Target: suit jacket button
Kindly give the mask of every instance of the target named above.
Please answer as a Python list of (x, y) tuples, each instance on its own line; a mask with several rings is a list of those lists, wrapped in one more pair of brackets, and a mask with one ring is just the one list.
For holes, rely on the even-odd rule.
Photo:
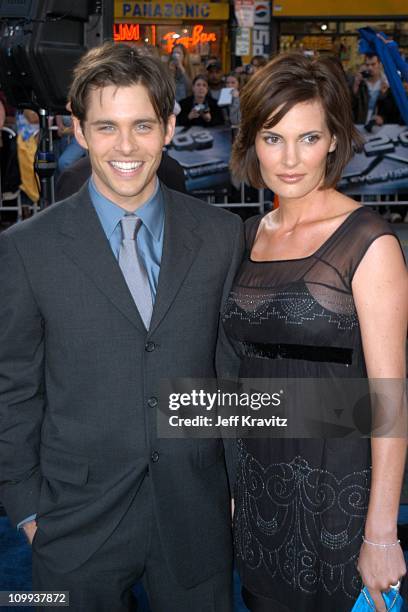
[(153, 352), (156, 348), (156, 344), (154, 342), (150, 342), (150, 341), (145, 344), (145, 351), (148, 352)]
[(154, 451), (153, 453), (152, 451), (151, 458), (154, 463), (158, 462), (159, 458), (159, 453), (156, 451)]
[(147, 402), (149, 407), (151, 408), (155, 408), (158, 404), (158, 399), (155, 397), (153, 396), (149, 398)]

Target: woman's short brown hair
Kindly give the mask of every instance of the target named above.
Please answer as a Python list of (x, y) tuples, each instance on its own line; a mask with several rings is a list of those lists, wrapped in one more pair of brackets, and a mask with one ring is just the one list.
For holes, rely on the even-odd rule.
[(336, 149), (328, 154), (325, 178), (322, 189), (334, 187), (339, 180), (346, 165), (353, 155), (353, 145), (361, 146), (362, 140), (353, 122), (350, 93), (342, 66), (336, 58), (325, 57), (309, 58), (298, 52), (289, 52), (277, 56), (253, 76), (242, 90), (240, 97), (241, 119), (240, 127), (233, 146), (231, 161), (231, 170), (236, 177), (258, 188), (266, 186), (262, 178), (255, 149), (255, 140), (258, 132), (263, 128), (269, 129), (281, 121), (288, 111), (297, 104), (319, 99), (323, 107), (329, 132), (336, 137)]
[(91, 49), (81, 58), (73, 73), (73, 81), (68, 96), (72, 112), (82, 123), (86, 118), (89, 93), (92, 89), (97, 89), (112, 85), (119, 87), (125, 87), (140, 84), (146, 88), (151, 102), (157, 117), (166, 125), (170, 116), (174, 112), (175, 92), (174, 82), (169, 72), (160, 60), (150, 54), (140, 53), (134, 48), (124, 44), (115, 44), (111, 42), (107, 42), (102, 45)]

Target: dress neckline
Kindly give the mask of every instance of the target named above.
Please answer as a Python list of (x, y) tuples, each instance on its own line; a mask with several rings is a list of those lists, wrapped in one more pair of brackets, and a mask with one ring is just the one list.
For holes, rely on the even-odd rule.
[[(307, 256), (298, 258), (284, 259), (260, 260), (255, 260), (251, 258), (251, 254), (253, 243), (248, 251), (248, 260), (252, 263), (256, 264), (279, 263), (303, 261), (310, 259), (317, 256), (340, 231), (340, 230), (344, 228), (355, 214), (359, 211), (366, 208), (363, 205), (358, 207), (350, 213), (348, 215), (344, 220), (313, 253)], [(264, 215), (262, 215), (256, 227), (256, 230), (254, 238), (255, 239), (260, 223)]]

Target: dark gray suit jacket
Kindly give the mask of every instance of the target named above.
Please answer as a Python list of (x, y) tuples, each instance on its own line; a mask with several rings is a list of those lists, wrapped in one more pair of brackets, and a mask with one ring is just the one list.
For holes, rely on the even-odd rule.
[(155, 427), (156, 405), (161, 377), (214, 377), (217, 353), (219, 376), (236, 375), (237, 358), (223, 336), (217, 341), (219, 314), (242, 256), (241, 219), (163, 186), (166, 204), (163, 255), (156, 301), (150, 329), (147, 334), (84, 186), (78, 193), (0, 235), (0, 498), (14, 524), (37, 512), (38, 529), (32, 547), (57, 570), (69, 571), (89, 559), (115, 529), (131, 503), (148, 468), (154, 492), (154, 507), (167, 559), (179, 582), (187, 587), (231, 566), (231, 544), (229, 500), (223, 445), (220, 440), (179, 440), (157, 439)]

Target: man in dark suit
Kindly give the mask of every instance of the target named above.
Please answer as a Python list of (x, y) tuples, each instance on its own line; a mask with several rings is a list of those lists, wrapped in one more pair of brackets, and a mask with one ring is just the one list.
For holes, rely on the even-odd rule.
[(174, 129), (174, 85), (160, 61), (150, 57), (139, 57), (131, 47), (108, 43), (87, 53), (76, 68), (70, 94), (76, 138), (88, 150), (92, 168), (92, 179), (76, 194), (0, 235), (0, 497), (12, 522), (25, 530), (33, 546), (33, 590), (69, 591), (72, 612), (122, 612), (133, 609), (130, 587), (141, 577), (154, 612), (230, 612), (232, 558), (230, 505), (223, 444), (219, 439), (158, 439), (155, 424), (161, 378), (185, 377), (214, 378), (216, 361), (222, 377), (236, 374), (236, 357), (218, 330), (219, 316), (242, 254), (240, 219), (166, 187), (155, 177), (163, 146), (171, 140)]

